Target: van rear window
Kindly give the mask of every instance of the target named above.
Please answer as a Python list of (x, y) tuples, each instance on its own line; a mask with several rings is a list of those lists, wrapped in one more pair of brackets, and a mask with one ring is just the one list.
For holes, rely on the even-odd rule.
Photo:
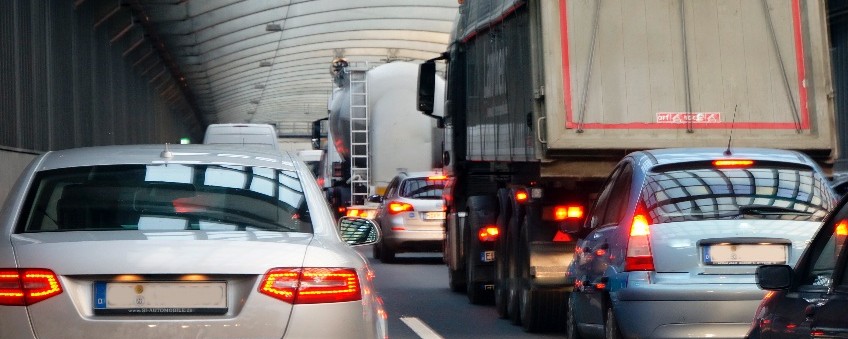
[(223, 165), (201, 165), (169, 164), (165, 165), (123, 165), (83, 167), (40, 172), (26, 200), (27, 215), (22, 219), (21, 232), (85, 231), (116, 230), (151, 230), (160, 231), (181, 230), (238, 231), (255, 230), (289, 232), (312, 232), (310, 216), (301, 184), (295, 172), (266, 168)]

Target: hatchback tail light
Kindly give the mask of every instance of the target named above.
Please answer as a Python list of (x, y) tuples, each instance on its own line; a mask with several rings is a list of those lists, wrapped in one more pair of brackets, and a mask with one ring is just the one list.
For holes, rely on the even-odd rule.
[(0, 305), (11, 306), (27, 306), (52, 297), (62, 293), (62, 288), (59, 282), (58, 276), (50, 270), (46, 269), (0, 269)]
[(356, 270), (349, 268), (273, 268), (266, 273), (259, 287), (259, 292), (291, 304), (309, 304), (343, 302), (361, 300), (360, 284)]
[(624, 271), (654, 271), (654, 266), (653, 259), (649, 241), (650, 233), (649, 220), (643, 208), (638, 208), (631, 223), (630, 236), (628, 241), (627, 254), (625, 260)]
[(394, 201), (389, 203), (388, 210), (389, 214), (397, 214), (403, 212), (414, 211), (414, 210), (413, 206), (407, 203), (406, 203)]

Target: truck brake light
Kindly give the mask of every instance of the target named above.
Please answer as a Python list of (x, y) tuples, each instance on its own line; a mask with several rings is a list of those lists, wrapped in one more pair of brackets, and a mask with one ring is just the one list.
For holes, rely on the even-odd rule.
[(489, 225), (491, 226), (486, 226), (479, 229), (478, 234), (478, 238), (480, 242), (493, 242), (497, 240), (499, 234), (499, 230), (497, 226)]
[(557, 221), (562, 221), (568, 219), (579, 219), (583, 217), (584, 210), (582, 206), (576, 205), (569, 206), (554, 206), (554, 219)]
[(521, 203), (525, 203), (528, 199), (528, 193), (524, 190), (517, 190), (515, 193), (514, 197), (516, 202)]

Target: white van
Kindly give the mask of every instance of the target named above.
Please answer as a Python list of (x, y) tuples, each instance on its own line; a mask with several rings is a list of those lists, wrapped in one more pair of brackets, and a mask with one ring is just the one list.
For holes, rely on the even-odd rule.
[(248, 147), (264, 149), (272, 149), (277, 151), (281, 151), (277, 138), (277, 133), (275, 127), (269, 124), (211, 124), (206, 128), (203, 144), (231, 144), (242, 145)]

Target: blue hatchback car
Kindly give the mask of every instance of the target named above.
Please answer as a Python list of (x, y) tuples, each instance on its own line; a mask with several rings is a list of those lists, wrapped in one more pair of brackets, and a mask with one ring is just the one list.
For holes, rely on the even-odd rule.
[(806, 155), (793, 151), (762, 149), (681, 148), (642, 151), (629, 154), (619, 162), (602, 189), (578, 236), (577, 248), (568, 274), (576, 283), (568, 302), (567, 332), (569, 337), (644, 338), (685, 338), (689, 337), (742, 338), (746, 335), (757, 307), (765, 293), (756, 286), (754, 274), (757, 267), (764, 264), (795, 264), (837, 199), (820, 168)]

